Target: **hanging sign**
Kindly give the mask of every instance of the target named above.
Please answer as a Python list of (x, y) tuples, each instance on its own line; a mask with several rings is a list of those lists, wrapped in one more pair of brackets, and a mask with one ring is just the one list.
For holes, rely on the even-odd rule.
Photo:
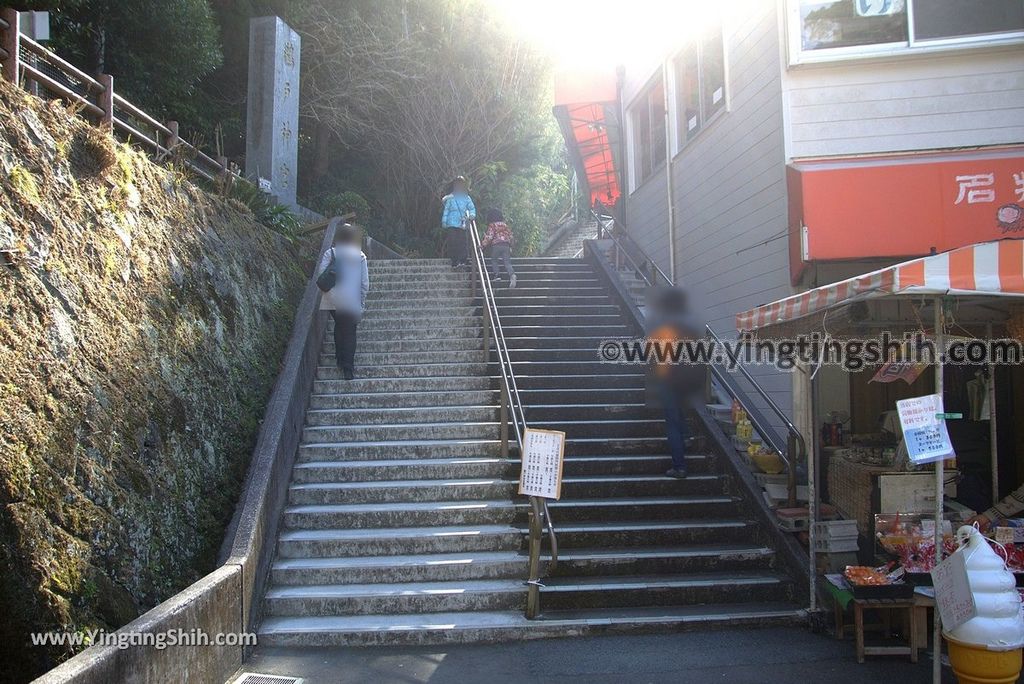
[(536, 496), (551, 499), (560, 499), (564, 453), (565, 433), (557, 431), (529, 429), (524, 432), (522, 462), (519, 486), (519, 495)]
[(958, 550), (940, 563), (931, 571), (934, 585), (936, 604), (940, 613), (943, 630), (948, 632), (954, 630), (978, 614), (974, 596), (971, 590), (967, 572), (965, 554)]
[(955, 454), (944, 420), (939, 415), (944, 415), (942, 399), (938, 394), (924, 396), (897, 401), (897, 408), (909, 457), (915, 465), (953, 458)]

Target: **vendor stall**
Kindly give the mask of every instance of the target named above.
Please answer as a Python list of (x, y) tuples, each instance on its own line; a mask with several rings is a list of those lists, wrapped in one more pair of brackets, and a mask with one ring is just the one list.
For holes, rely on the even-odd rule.
[[(1024, 314), (1024, 240), (1016, 238), (976, 244), (891, 266), (792, 296), (737, 315), (737, 330), (756, 334), (758, 339), (786, 340), (817, 333), (823, 342), (869, 340), (885, 331), (893, 335), (920, 331), (939, 353), (935, 363), (930, 364), (933, 375), (932, 393), (944, 397), (946, 351), (950, 336), (983, 340), (1013, 336), (1020, 338)], [(949, 453), (950, 459), (934, 461), (933, 520), (943, 520), (945, 475), (946, 467), (955, 463), (955, 453)], [(808, 468), (811, 485), (810, 516), (816, 521), (820, 492), (820, 450), (817, 444), (810, 450)], [(998, 472), (996, 428), (991, 420), (991, 454), (993, 478)], [(821, 356), (809, 360), (812, 392), (816, 391), (814, 379), (821, 367)], [(938, 560), (942, 556), (942, 525), (932, 525)], [(993, 411), (994, 389), (991, 383), (984, 386), (989, 411)], [(960, 417), (938, 409), (933, 417), (941, 422)], [(818, 426), (817, 416), (810, 415), (802, 423)], [(811, 413), (818, 401), (803, 402)], [(812, 607), (816, 600), (816, 586), (812, 578)], [(815, 578), (813, 553), (810, 572)], [(936, 617), (936, 644), (940, 627)], [(853, 513), (860, 520), (859, 509)]]

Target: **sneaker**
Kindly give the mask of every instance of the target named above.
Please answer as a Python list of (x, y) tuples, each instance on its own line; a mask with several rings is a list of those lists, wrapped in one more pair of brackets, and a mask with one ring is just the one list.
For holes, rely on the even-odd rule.
[(354, 370), (350, 368), (344, 368), (343, 371), (343, 375), (345, 380), (354, 380)]
[(509, 282), (509, 286), (510, 290), (515, 288), (517, 283), (517, 279), (516, 275), (512, 275)]
[(685, 479), (687, 476), (687, 472), (684, 470), (673, 468), (666, 471), (665, 475), (670, 478), (677, 479)]

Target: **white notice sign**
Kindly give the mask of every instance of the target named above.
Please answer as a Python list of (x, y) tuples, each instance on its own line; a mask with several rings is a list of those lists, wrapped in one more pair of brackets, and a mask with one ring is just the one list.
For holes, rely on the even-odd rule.
[(935, 416), (944, 412), (942, 399), (936, 394), (897, 401), (897, 408), (908, 454), (912, 463), (917, 464), (929, 463), (956, 457), (944, 420)]
[(536, 496), (551, 499), (559, 499), (562, 479), (565, 433), (557, 431), (527, 429), (524, 434), (523, 445), (522, 464), (519, 487), (519, 495)]
[(936, 603), (940, 614), (943, 629), (947, 631), (955, 629), (974, 617), (978, 614), (973, 594), (970, 587), (966, 566), (966, 562), (963, 550), (952, 554), (936, 566), (931, 572), (934, 585)]

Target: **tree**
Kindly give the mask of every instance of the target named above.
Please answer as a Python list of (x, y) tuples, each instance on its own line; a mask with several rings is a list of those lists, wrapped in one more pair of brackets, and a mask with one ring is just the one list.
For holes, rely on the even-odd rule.
[(183, 120), (205, 119), (202, 104), (193, 101), (197, 83), (222, 64), (218, 27), (208, 0), (163, 0), (159, 2), (144, 0), (71, 0), (54, 4), (52, 11), (54, 48), (63, 56), (92, 74), (110, 73), (115, 79), (115, 88), (139, 106), (154, 115), (172, 115)]

